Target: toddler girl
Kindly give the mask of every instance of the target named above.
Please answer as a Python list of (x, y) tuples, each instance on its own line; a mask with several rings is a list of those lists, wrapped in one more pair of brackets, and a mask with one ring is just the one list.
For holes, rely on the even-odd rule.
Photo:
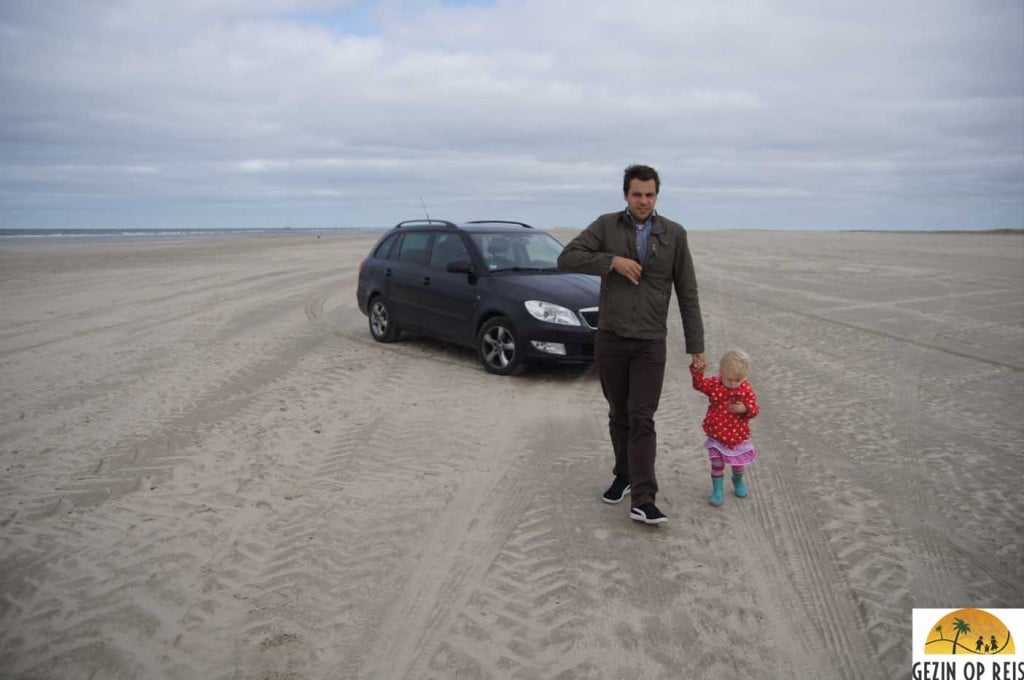
[(705, 377), (703, 373), (705, 366), (703, 361), (695, 361), (690, 367), (694, 388), (708, 396), (710, 403), (703, 424), (703, 428), (708, 437), (704, 444), (708, 451), (711, 468), (713, 491), (708, 500), (711, 505), (720, 506), (723, 501), (723, 477), (725, 465), (730, 465), (736, 497), (743, 498), (749, 494), (743, 479), (744, 468), (757, 457), (757, 452), (750, 440), (749, 420), (755, 417), (759, 411), (754, 391), (747, 380), (750, 358), (745, 352), (733, 350), (726, 353), (721, 359), (718, 376)]

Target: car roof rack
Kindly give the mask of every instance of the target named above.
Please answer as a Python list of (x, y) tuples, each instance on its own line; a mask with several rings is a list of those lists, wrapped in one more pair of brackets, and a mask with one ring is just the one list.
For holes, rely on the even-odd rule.
[(534, 227), (528, 224), (519, 221), (503, 220), (499, 219), (495, 220), (472, 220), (466, 223), (471, 224), (481, 224), (492, 223), (503, 224), (518, 225), (530, 229), (534, 229)]
[(413, 220), (407, 220), (399, 223), (393, 228), (397, 229), (408, 226), (417, 225), (442, 225), (450, 229), (457, 229), (457, 225), (447, 220), (429, 219), (415, 219)]

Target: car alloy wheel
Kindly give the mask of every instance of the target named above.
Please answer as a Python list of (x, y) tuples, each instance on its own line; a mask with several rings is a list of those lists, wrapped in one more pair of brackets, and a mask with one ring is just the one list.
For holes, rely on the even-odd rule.
[(379, 296), (372, 298), (369, 307), (369, 326), (372, 337), (379, 342), (391, 342), (398, 338), (399, 329), (393, 321), (389, 310), (383, 298)]
[(510, 375), (521, 371), (525, 366), (522, 361), (518, 346), (514, 327), (509, 319), (504, 317), (496, 317), (487, 321), (481, 329), (477, 343), (478, 355), (485, 369), (489, 372), (500, 375)]

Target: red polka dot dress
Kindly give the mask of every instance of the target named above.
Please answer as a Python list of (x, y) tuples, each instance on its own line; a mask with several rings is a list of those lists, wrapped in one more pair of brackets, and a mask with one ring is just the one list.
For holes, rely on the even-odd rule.
[[(759, 409), (755, 393), (749, 382), (745, 380), (735, 389), (727, 388), (718, 376), (705, 377), (702, 370), (697, 369), (690, 365), (694, 388), (707, 396), (710, 402), (703, 424), (704, 431), (709, 437), (703, 446), (709, 450), (709, 457), (714, 458), (722, 457), (729, 465), (744, 465), (754, 460), (757, 456), (757, 452), (750, 440), (750, 432), (749, 421), (758, 415)], [(746, 413), (740, 414), (731, 413), (728, 408), (731, 403), (743, 403), (747, 409)]]

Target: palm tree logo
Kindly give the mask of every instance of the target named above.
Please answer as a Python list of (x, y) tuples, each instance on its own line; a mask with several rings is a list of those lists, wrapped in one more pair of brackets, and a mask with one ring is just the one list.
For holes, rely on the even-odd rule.
[(952, 644), (952, 654), (956, 654), (958, 642), (960, 635), (964, 633), (969, 633), (971, 629), (970, 625), (960, 618), (954, 618), (954, 629), (957, 631)]
[[(1005, 624), (989, 612), (979, 609), (961, 609), (947, 614), (934, 625), (924, 645), (924, 653), (945, 655), (966, 654), (979, 655), (1006, 654), (1015, 655), (1015, 646), (1009, 630)], [(970, 641), (970, 634), (977, 634), (977, 640), (973, 642), (961, 643), (961, 636), (965, 636), (964, 640)], [(946, 630), (952, 631), (952, 638), (946, 637)]]

